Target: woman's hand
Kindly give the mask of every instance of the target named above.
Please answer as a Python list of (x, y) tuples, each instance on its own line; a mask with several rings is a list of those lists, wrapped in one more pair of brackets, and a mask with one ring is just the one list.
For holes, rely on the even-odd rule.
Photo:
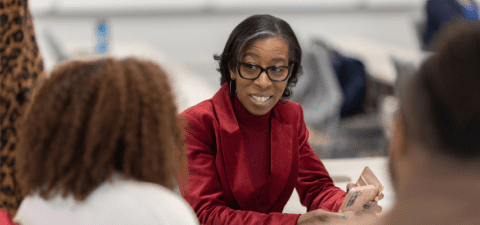
[(375, 213), (369, 213), (368, 211), (362, 212), (356, 212), (358, 213), (350, 212), (336, 213), (327, 211), (322, 209), (318, 209), (303, 214), (299, 217), (297, 221), (297, 225), (321, 225), (336, 224), (334, 225), (341, 224), (369, 224), (374, 220), (378, 218)]
[[(379, 200), (383, 199), (384, 195), (383, 192), (379, 192), (379, 194), (375, 197), (374, 202), (378, 202)], [(354, 183), (348, 183), (346, 187), (347, 192), (346, 190), (347, 194), (348, 193), (350, 189), (354, 188), (357, 185)]]
[[(383, 199), (384, 195), (382, 192), (378, 192), (380, 193), (371, 201), (364, 205), (362, 210), (358, 211), (361, 213), (365, 214), (378, 214), (382, 212), (382, 207), (378, 205), (378, 201), (382, 199)], [(348, 183), (346, 187), (348, 193), (350, 189), (354, 188), (357, 185), (354, 183)]]
[(318, 209), (303, 214), (299, 217), (297, 221), (297, 225), (314, 225), (327, 224), (335, 222), (340, 221), (344, 215), (343, 213), (336, 213), (330, 212), (322, 209)]
[(382, 208), (377, 202), (373, 201), (369, 201), (368, 203), (364, 205), (362, 210), (358, 211), (358, 212), (362, 213), (371, 214), (378, 214), (382, 212)]

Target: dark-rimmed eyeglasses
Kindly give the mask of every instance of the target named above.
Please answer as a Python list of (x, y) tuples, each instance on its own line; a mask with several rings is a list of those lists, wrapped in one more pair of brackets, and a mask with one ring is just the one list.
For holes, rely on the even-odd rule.
[(262, 72), (266, 71), (268, 77), (271, 81), (280, 82), (287, 80), (289, 78), (292, 68), (288, 66), (272, 66), (265, 68), (262, 67), (254, 64), (248, 63), (237, 63), (238, 72), (240, 76), (244, 79), (251, 80), (255, 80), (259, 77)]

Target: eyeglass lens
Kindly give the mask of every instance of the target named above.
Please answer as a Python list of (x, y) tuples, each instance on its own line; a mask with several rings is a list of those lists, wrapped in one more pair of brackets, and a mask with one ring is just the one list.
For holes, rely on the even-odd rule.
[[(261, 74), (262, 70), (259, 66), (251, 64), (240, 64), (240, 75), (248, 79), (255, 79)], [(270, 79), (277, 81), (281, 81), (283, 80), (288, 76), (289, 72), (288, 68), (284, 67), (269, 67), (266, 72)]]

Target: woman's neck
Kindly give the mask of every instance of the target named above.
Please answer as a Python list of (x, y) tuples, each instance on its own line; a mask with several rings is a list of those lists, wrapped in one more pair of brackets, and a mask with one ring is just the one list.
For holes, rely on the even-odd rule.
[(249, 126), (261, 126), (267, 124), (268, 124), (271, 111), (264, 115), (255, 115), (249, 112), (243, 105), (236, 95), (235, 95), (232, 100), (234, 112), (240, 125), (241, 124)]

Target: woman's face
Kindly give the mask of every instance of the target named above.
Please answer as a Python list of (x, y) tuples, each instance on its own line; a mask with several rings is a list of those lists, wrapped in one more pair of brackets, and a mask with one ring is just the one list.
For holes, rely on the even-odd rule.
[[(288, 80), (277, 82), (271, 81), (264, 70), (257, 79), (252, 80), (243, 79), (238, 73), (238, 69), (234, 71), (230, 69), (231, 80), (235, 80), (237, 92), (236, 95), (246, 109), (251, 113), (255, 115), (265, 115), (272, 109), (282, 96), (287, 84)], [(288, 66), (289, 52), (288, 44), (282, 37), (271, 37), (257, 40), (249, 45), (240, 57), (239, 63), (245, 63), (254, 64), (266, 68), (272, 66)]]

